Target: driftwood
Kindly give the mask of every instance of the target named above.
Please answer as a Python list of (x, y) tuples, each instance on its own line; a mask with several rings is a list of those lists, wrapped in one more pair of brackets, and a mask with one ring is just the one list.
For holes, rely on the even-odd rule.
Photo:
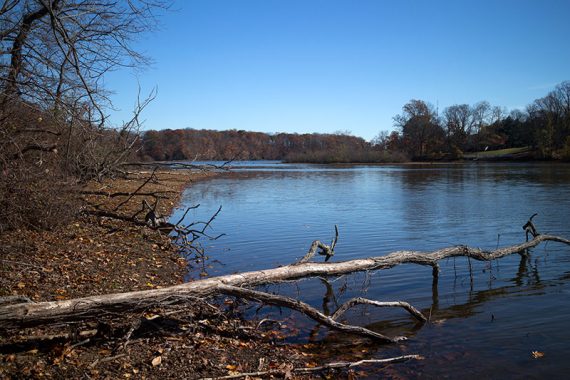
[[(453, 257), (465, 257), (481, 261), (491, 261), (516, 253), (520, 254), (542, 242), (550, 241), (570, 244), (570, 240), (561, 237), (548, 235), (537, 235), (534, 239), (523, 243), (490, 251), (464, 246), (454, 246), (430, 252), (406, 251), (397, 251), (388, 255), (340, 262), (328, 262), (322, 263), (308, 262), (264, 270), (240, 273), (210, 278), (165, 288), (87, 297), (60, 301), (33, 303), (22, 303), (0, 307), (0, 328), (14, 328), (61, 323), (99, 317), (105, 313), (109, 314), (146, 309), (146, 308), (193, 300), (197, 297), (205, 297), (220, 294), (233, 294), (270, 303), (286, 302), (288, 307), (305, 312), (300, 305), (300, 301), (288, 299), (247, 289), (260, 285), (315, 276), (325, 276), (340, 275), (355, 272), (390, 268), (400, 264), (410, 263), (432, 267), (435, 284), (439, 273), (438, 261)], [(329, 327), (347, 331), (343, 326), (338, 326), (335, 318), (324, 316), (326, 320), (313, 313), (314, 319), (322, 323), (327, 322)], [(359, 332), (352, 328), (352, 332), (365, 336), (373, 337), (370, 330)], [(376, 338), (391, 341), (399, 340), (396, 338), (378, 337)], [(421, 319), (420, 314), (411, 312), (415, 317)], [(354, 304), (363, 302), (351, 300)]]
[(523, 225), (523, 230), (525, 230), (526, 237), (526, 241), (530, 240), (529, 239), (529, 233), (534, 238), (535, 238), (540, 235), (537, 230), (536, 227), (532, 221), (533, 218), (539, 214), (535, 213), (529, 219), (525, 225)]
[[(224, 235), (210, 236), (206, 231), (210, 226), (213, 221), (221, 211), (221, 207), (212, 215), (208, 221), (199, 221), (184, 225), (182, 223), (190, 210), (198, 208), (200, 204), (188, 207), (181, 218), (175, 223), (168, 222), (166, 217), (160, 214), (157, 210), (160, 199), (165, 198), (162, 194), (174, 192), (169, 190), (162, 191), (146, 192), (141, 191), (150, 183), (153, 182), (158, 183), (159, 179), (156, 173), (162, 164), (154, 163), (152, 171), (144, 181), (133, 192), (119, 192), (113, 193), (101, 191), (83, 191), (82, 194), (87, 195), (97, 195), (111, 198), (120, 196), (125, 198), (111, 210), (105, 209), (99, 209), (100, 205), (91, 204), (91, 208), (87, 208), (82, 211), (83, 214), (98, 217), (118, 220), (126, 222), (142, 227), (147, 227), (165, 234), (175, 233), (177, 241), (181, 247), (183, 253), (194, 252), (199, 256), (203, 255), (200, 245), (195, 243), (198, 239), (203, 237), (214, 240)], [(118, 213), (120, 209), (134, 198), (134, 197), (149, 196), (154, 197), (154, 203), (151, 205), (146, 199), (142, 199), (142, 207), (132, 215), (126, 215), (123, 213)], [(209, 166), (204, 166), (202, 171), (208, 171)], [(142, 214), (144, 216), (142, 221), (138, 216)]]
[(226, 285), (219, 285), (217, 288), (220, 293), (257, 301), (272, 305), (286, 307), (300, 312), (312, 319), (332, 329), (366, 337), (377, 340), (393, 343), (407, 339), (404, 337), (390, 337), (362, 327), (344, 324), (337, 321), (340, 316), (354, 305), (361, 304), (367, 304), (379, 307), (401, 307), (407, 311), (422, 322), (426, 322), (427, 318), (419, 311), (407, 303), (403, 302), (382, 302), (359, 298), (352, 299), (343, 304), (339, 308), (332, 316), (328, 316), (307, 304), (298, 300), (288, 297), (276, 295), (244, 288)]
[(154, 180), (156, 180), (156, 174), (155, 174), (159, 167), (155, 167), (148, 178), (131, 194), (114, 208), (113, 211), (115, 211), (119, 210), (122, 206), (126, 204), (136, 195), (150, 182)]
[(385, 365), (404, 362), (412, 359), (419, 360), (425, 359), (420, 355), (404, 355), (396, 357), (380, 359), (374, 359), (362, 360), (354, 362), (339, 362), (329, 363), (322, 366), (314, 367), (279, 369), (246, 373), (241, 373), (211, 378), (203, 378), (199, 380), (210, 380), (235, 379), (253, 377), (264, 377), (274, 375), (289, 376), (293, 374), (307, 374), (323, 372), (325, 371), (339, 369), (350, 369), (358, 366), (374, 364), (377, 365)]
[[(327, 262), (330, 258), (334, 256), (334, 250), (336, 246), (338, 240), (339, 234), (337, 225), (335, 225), (335, 236), (332, 241), (330, 245), (327, 245), (318, 240), (313, 241), (308, 252), (302, 259), (297, 262), (297, 264), (300, 264), (308, 262), (317, 254), (325, 256), (325, 262)], [(316, 250), (319, 249), (319, 251)]]

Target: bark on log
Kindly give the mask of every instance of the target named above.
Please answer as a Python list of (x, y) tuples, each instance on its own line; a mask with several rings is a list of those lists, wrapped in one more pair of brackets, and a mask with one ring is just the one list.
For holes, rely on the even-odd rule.
[(438, 261), (452, 257), (469, 257), (481, 261), (491, 261), (526, 250), (546, 241), (558, 242), (570, 245), (570, 240), (550, 235), (539, 235), (533, 240), (519, 244), (490, 251), (464, 246), (456, 246), (442, 249), (429, 253), (414, 251), (399, 251), (383, 256), (339, 262), (294, 264), (272, 269), (248, 272), (211, 278), (160, 289), (94, 296), (60, 301), (16, 304), (0, 307), (0, 328), (18, 328), (37, 325), (59, 323), (97, 317), (104, 313), (140, 310), (167, 302), (171, 302), (223, 293), (223, 286), (249, 287), (276, 282), (314, 276), (325, 276), (338, 275), (355, 272), (390, 268), (400, 264), (409, 263), (434, 267), (434, 276), (437, 276)]

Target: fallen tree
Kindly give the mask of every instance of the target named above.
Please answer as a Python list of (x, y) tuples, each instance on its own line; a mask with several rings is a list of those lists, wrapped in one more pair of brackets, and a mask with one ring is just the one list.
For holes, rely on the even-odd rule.
[(360, 298), (352, 299), (343, 304), (329, 317), (311, 306), (293, 298), (258, 291), (250, 288), (260, 285), (316, 276), (322, 277), (346, 274), (354, 272), (386, 269), (402, 264), (414, 264), (432, 267), (433, 280), (436, 285), (439, 273), (439, 261), (453, 257), (464, 257), (481, 261), (490, 261), (514, 254), (525, 254), (528, 249), (536, 246), (542, 242), (551, 241), (570, 245), (570, 240), (557, 236), (536, 234), (530, 241), (490, 251), (461, 245), (441, 249), (431, 252), (407, 251), (398, 251), (387, 255), (339, 262), (329, 262), (319, 263), (306, 261), (320, 248), (320, 253), (328, 258), (334, 254), (333, 249), (338, 237), (338, 232), (330, 246), (317, 241), (313, 242), (310, 251), (300, 262), (282, 267), (265, 270), (247, 272), (210, 278), (161, 289), (102, 295), (60, 301), (32, 303), (21, 299), (15, 304), (0, 306), (0, 328), (19, 328), (42, 325), (58, 324), (110, 315), (120, 316), (123, 312), (149, 309), (153, 307), (190, 302), (199, 298), (223, 294), (293, 309), (330, 328), (386, 342), (395, 342), (405, 338), (399, 337), (389, 337), (362, 327), (344, 324), (336, 321), (342, 314), (355, 305), (364, 303), (380, 307), (401, 307), (422, 323), (427, 321), (426, 317), (411, 305), (402, 301), (382, 302)]

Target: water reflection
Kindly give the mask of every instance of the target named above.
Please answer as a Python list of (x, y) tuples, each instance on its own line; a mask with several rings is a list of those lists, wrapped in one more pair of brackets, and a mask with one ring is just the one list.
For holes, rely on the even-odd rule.
[[(454, 318), (467, 318), (476, 314), (482, 305), (494, 299), (515, 296), (535, 295), (540, 294), (547, 285), (541, 283), (538, 268), (538, 260), (533, 264), (530, 256), (520, 255), (518, 269), (515, 276), (510, 281), (515, 285), (507, 285), (494, 288), (489, 285), (489, 289), (474, 291), (471, 285), (466, 302), (453, 304), (440, 308), (438, 282), (434, 276), (432, 283), (431, 306), (419, 310), (425, 315), (430, 317), (430, 323), (441, 323)], [(367, 324), (366, 327), (383, 333), (390, 331), (395, 336), (401, 335), (412, 336), (424, 325), (403, 311), (390, 313), (394, 315), (401, 314), (393, 319), (382, 317), (381, 314), (386, 314), (385, 310), (380, 310), (375, 314), (379, 314), (378, 318), (383, 320)], [(325, 315), (332, 315), (339, 306), (338, 298), (342, 298), (342, 294), (336, 295), (333, 286), (330, 281), (324, 278), (318, 278), (325, 286), (325, 293), (322, 300), (322, 310)], [(321, 325), (316, 325), (309, 334), (309, 341), (314, 342), (322, 338), (318, 334)], [(569, 278), (567, 272), (553, 282), (557, 283)], [(327, 339), (337, 340), (338, 332), (332, 331)], [(346, 289), (346, 282), (339, 289), (339, 293), (344, 293)], [(366, 283), (363, 283), (360, 292), (365, 294)], [(361, 304), (360, 308), (364, 309), (371, 308)], [(454, 275), (454, 284), (457, 280), (457, 275)], [(359, 314), (354, 309), (351, 314)]]

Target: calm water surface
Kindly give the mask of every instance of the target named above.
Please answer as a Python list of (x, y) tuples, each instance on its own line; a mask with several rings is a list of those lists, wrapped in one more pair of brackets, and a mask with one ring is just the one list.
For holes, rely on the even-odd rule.
[[(410, 249), (428, 251), (459, 244), (491, 249), (524, 241), (522, 226), (533, 212), (540, 213), (534, 220), (540, 232), (570, 237), (570, 165), (475, 163), (453, 165), (349, 166), (291, 165), (268, 162), (245, 165), (229, 174), (195, 184), (184, 194), (184, 206), (201, 203), (200, 208), (188, 215), (189, 221), (206, 220), (221, 204), (224, 208), (213, 224), (212, 234), (225, 233), (219, 240), (205, 243), (210, 260), (207, 270), (210, 276), (288, 265), (303, 256), (313, 240), (331, 241), (335, 224), (339, 226), (340, 238), (333, 261), (384, 255), (396, 250)], [(409, 265), (371, 273), (361, 273), (330, 279), (328, 284), (316, 278), (265, 289), (297, 297), (327, 312), (351, 297), (360, 296), (384, 301), (404, 300), (419, 308), (436, 322), (420, 326), (403, 311), (358, 307), (347, 315), (347, 321), (391, 335), (406, 335), (410, 340), (398, 345), (372, 344), (366, 340), (332, 332), (295, 313), (264, 307), (262, 315), (285, 321), (285, 331), (293, 342), (313, 342), (331, 359), (378, 358), (410, 353), (423, 354), (427, 360), (394, 366), (374, 375), (414, 377), (489, 378), (541, 378), (565, 376), (570, 367), (570, 247), (548, 242), (534, 249), (529, 260), (522, 260), (517, 254), (491, 264), (473, 262), (473, 282), (471, 283), (467, 259), (451, 259), (441, 263), (442, 274), (437, 288), (432, 288), (431, 268)], [(544, 351), (544, 358), (532, 359), (532, 351)]]

